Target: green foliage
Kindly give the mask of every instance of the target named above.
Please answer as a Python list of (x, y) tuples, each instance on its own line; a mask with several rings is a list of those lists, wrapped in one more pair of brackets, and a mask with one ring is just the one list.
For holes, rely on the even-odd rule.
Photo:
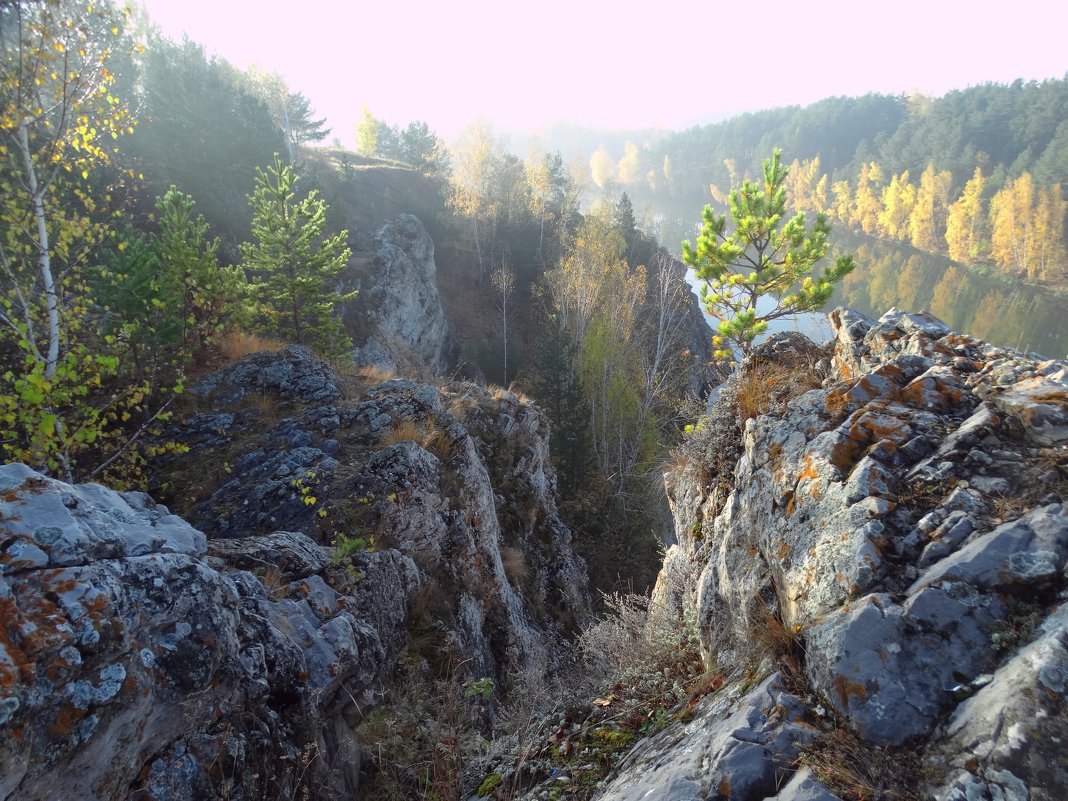
[(337, 305), (355, 297), (355, 292), (342, 294), (331, 288), (352, 254), (346, 244), (347, 232), (324, 238), (326, 205), (314, 190), (298, 201), (294, 188), (298, 179), (292, 168), (284, 164), (276, 154), (274, 164), (266, 170), (257, 169), (256, 187), (249, 199), (253, 212), (253, 233), (255, 241), (242, 244), (241, 250), (244, 266), (257, 281), (256, 290), (260, 299), (261, 327), (266, 332), (295, 343), (309, 345), (327, 356), (340, 356), (351, 350), (352, 344), (338, 319)]
[(112, 336), (102, 336), (96, 325), (100, 314), (88, 277), (99, 246), (112, 235), (100, 207), (111, 199), (107, 193), (91, 194), (89, 177), (99, 175), (112, 159), (117, 138), (131, 129), (133, 123), (126, 104), (112, 93), (116, 78), (109, 67), (123, 48), (124, 16), (106, 4), (93, 9), (60, 0), (42, 0), (0, 7), (0, 450), (6, 459), (19, 460), (67, 479), (73, 478), (79, 457), (102, 464), (114, 464), (128, 445), (119, 425), (142, 411), (148, 387), (139, 381), (124, 383), (119, 368), (123, 345)]
[(240, 268), (220, 266), (218, 258), (219, 238), (208, 239), (209, 225), (202, 215), (193, 216), (194, 200), (172, 186), (156, 203), (159, 214), (160, 233), (151, 240), (160, 266), (160, 288), (169, 321), (176, 329), (172, 335), (183, 354), (194, 355), (207, 349), (229, 321), (242, 310), (248, 289), (244, 274)]
[(376, 155), (405, 162), (427, 174), (445, 177), (449, 170), (449, 155), (444, 141), (434, 133), (424, 121), (412, 121), (404, 130), (396, 126), (391, 126), (380, 120), (376, 120), (376, 131), (375, 135)]
[(484, 798), (492, 794), (496, 788), (502, 784), (503, 780), (499, 773), (494, 772), (486, 776), (480, 784), (476, 791), (476, 795), (480, 798)]
[(492, 677), (483, 677), (483, 678), (468, 682), (464, 687), (463, 698), (468, 699), (477, 697), (487, 702), (492, 700), (494, 687), (494, 683)]
[[(763, 162), (763, 184), (747, 180), (728, 197), (733, 230), (728, 232), (726, 215), (716, 215), (710, 206), (705, 207), (703, 215), (704, 224), (695, 249), (688, 241), (683, 243), (683, 261), (694, 269), (703, 282), (702, 299), (709, 314), (719, 319), (719, 344), (728, 343), (748, 355), (755, 337), (765, 331), (769, 321), (802, 312), (820, 310), (832, 296), (834, 284), (856, 268), (851, 256), (839, 257), (834, 266), (813, 277), (813, 267), (827, 253), (830, 227), (824, 215), (818, 213), (811, 229), (807, 228), (804, 212), (783, 223), (786, 213), (786, 169), (781, 163), (781, 150), (775, 148), (771, 159)], [(758, 310), (758, 301), (765, 297), (773, 298), (776, 306), (766, 313)], [(729, 359), (734, 354), (722, 347), (716, 353), (718, 358)]]

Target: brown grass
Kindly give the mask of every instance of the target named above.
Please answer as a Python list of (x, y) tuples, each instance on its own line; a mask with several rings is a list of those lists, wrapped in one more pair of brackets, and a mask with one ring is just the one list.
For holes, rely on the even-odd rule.
[(375, 365), (365, 365), (356, 368), (355, 372), (358, 377), (370, 384), (380, 384), (398, 377), (395, 371)]
[(435, 422), (428, 423), (420, 423), (410, 420), (403, 420), (396, 423), (389, 429), (381, 434), (379, 438), (379, 444), (384, 447), (410, 441), (433, 453), (441, 459), (447, 458), (451, 450), (451, 446), (445, 433)]
[(289, 581), (276, 566), (275, 567), (261, 568), (256, 570), (256, 575), (272, 600), (277, 602), (285, 596), (286, 590), (290, 583)]
[(994, 494), (991, 498), (992, 512), (995, 522), (1001, 523), (1019, 518), (1041, 503), (1042, 498), (1051, 493), (1059, 495), (1063, 499), (1068, 499), (1068, 450), (1050, 449), (1040, 449), (1038, 457), (1026, 463), (1016, 479), (1017, 491), (1009, 495)]
[(515, 587), (519, 586), (530, 574), (525, 555), (523, 551), (517, 547), (505, 546), (500, 549), (502, 561), (506, 575), (510, 583)]
[(252, 395), (247, 395), (244, 400), (247, 407), (256, 411), (265, 426), (272, 427), (278, 424), (281, 418), (277, 406), (277, 398), (273, 395), (266, 393)]
[(760, 363), (746, 369), (739, 377), (737, 393), (738, 408), (742, 421), (769, 412), (777, 403), (784, 403), (809, 391), (821, 387), (822, 379), (815, 369), (815, 365), (808, 360), (800, 360), (790, 363)]
[(269, 337), (237, 330), (231, 330), (222, 337), (219, 344), (219, 353), (224, 363), (231, 363), (250, 354), (262, 351), (278, 351), (285, 347), (285, 343)]
[(754, 614), (755, 624), (749, 627), (750, 642), (758, 655), (771, 657), (783, 670), (786, 681), (801, 679), (803, 675), (801, 664), (803, 659), (803, 648), (801, 642), (801, 631), (800, 627), (788, 628), (763, 598), (757, 595), (754, 604)]
[(839, 725), (836, 729), (817, 739), (801, 757), (801, 762), (809, 766), (818, 778), (822, 782), (844, 801), (922, 801), (925, 797), (922, 788), (927, 783), (918, 754), (903, 748), (880, 748), (862, 742), (845, 726)]

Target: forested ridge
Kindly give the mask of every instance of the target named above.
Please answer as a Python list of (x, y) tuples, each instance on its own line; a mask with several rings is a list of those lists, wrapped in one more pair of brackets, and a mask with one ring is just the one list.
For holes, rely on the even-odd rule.
[(727, 192), (745, 176), (757, 174), (761, 159), (778, 146), (792, 161), (790, 194), (795, 209), (825, 211), (838, 223), (875, 236), (904, 242), (967, 264), (989, 264), (1005, 276), (1062, 287), (1068, 285), (1064, 224), (1066, 208), (1063, 187), (1068, 181), (1068, 80), (1059, 79), (1006, 85), (986, 84), (948, 93), (943, 97), (867, 95), (859, 98), (834, 97), (803, 107), (786, 107), (739, 115), (723, 122), (625, 144), (621, 153), (600, 148), (589, 156), (590, 176), (596, 185), (609, 191), (625, 190), (669, 241), (690, 234), (694, 210), (710, 200), (723, 204)]

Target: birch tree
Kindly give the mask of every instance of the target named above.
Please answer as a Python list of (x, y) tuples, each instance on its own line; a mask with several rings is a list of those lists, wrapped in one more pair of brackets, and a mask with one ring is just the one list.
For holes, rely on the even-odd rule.
[(126, 105), (111, 93), (115, 78), (108, 67), (119, 46), (124, 19), (109, 8), (68, 0), (26, 0), (0, 5), (0, 281), (0, 329), (22, 362), (8, 362), (0, 411), (3, 445), (9, 456), (70, 476), (70, 456), (78, 447), (93, 443), (99, 434), (99, 411), (86, 408), (82, 401), (103, 374), (115, 369), (116, 360), (90, 349), (93, 332), (88, 320), (91, 304), (85, 279), (90, 258), (109, 233), (98, 213), (107, 199), (91, 192), (89, 178), (114, 155), (116, 138), (131, 129), (132, 121)]

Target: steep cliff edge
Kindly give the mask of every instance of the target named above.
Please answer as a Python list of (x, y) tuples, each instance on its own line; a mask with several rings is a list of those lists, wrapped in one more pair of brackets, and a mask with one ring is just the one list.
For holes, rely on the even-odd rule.
[(157, 489), (192, 525), (141, 493), (118, 494), (95, 485), (70, 486), (11, 464), (0, 472), (0, 799), (91, 798), (179, 799), (358, 798), (362, 756), (356, 728), (391, 689), (399, 671), (477, 685), (482, 719), (490, 719), (518, 676), (551, 676), (563, 652), (561, 640), (589, 615), (585, 568), (570, 549), (570, 534), (556, 514), (545, 418), (521, 397), (462, 384), (443, 386), (339, 374), (300, 347), (252, 355), (196, 384), (163, 437), (190, 450), (159, 461)]
[(695, 608), (707, 662), (732, 680), (630, 755), (598, 799), (640, 799), (653, 787), (658, 799), (735, 799), (928, 798), (949, 801), (1013, 798), (1049, 801), (1068, 795), (1068, 775), (1060, 745), (1068, 734), (1068, 574), (1068, 511), (1068, 363), (1035, 359), (956, 334), (931, 316), (890, 311), (876, 323), (846, 309), (831, 313), (836, 339), (826, 353), (788, 341), (768, 348), (729, 385), (691, 443), (690, 458), (666, 477), (679, 542), (669, 550), (653, 597), (665, 614)]

